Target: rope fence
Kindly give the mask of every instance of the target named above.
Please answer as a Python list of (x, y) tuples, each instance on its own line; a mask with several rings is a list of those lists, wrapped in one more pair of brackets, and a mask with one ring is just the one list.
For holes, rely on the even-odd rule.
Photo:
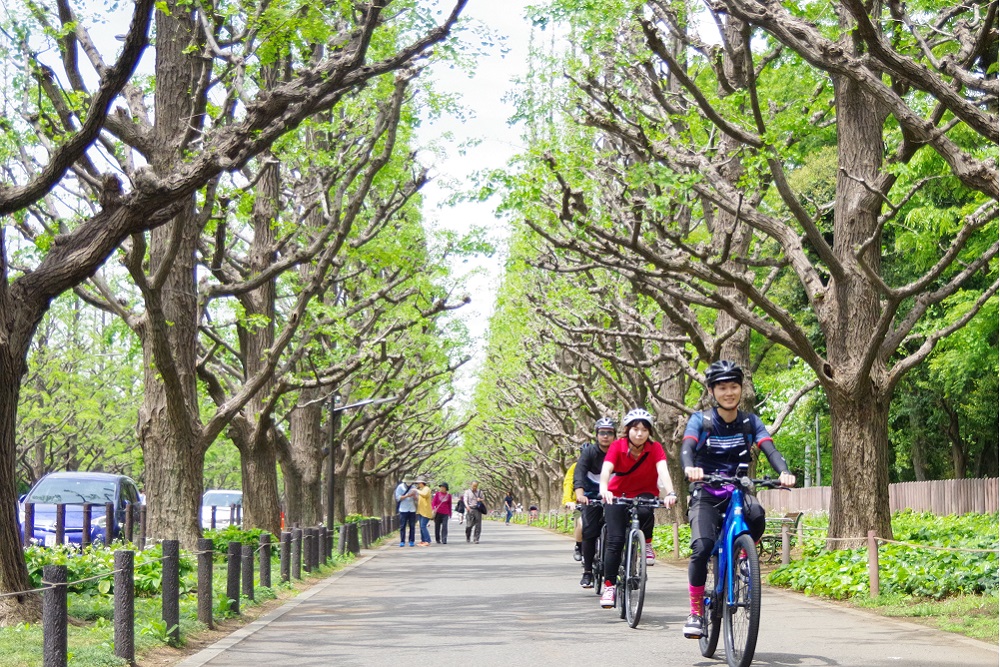
[[(260, 587), (271, 589), (272, 548), (278, 548), (280, 580), (284, 583), (303, 579), (303, 572), (310, 573), (334, 559), (334, 541), (339, 542), (339, 553), (360, 554), (361, 544), (367, 547), (382, 537), (393, 524), (390, 518), (340, 524), (338, 534), (324, 526), (283, 529), (278, 542), (272, 542), (270, 533), (262, 533), (257, 546), (230, 540), (225, 551), (217, 548), (211, 539), (200, 538), (195, 549), (184, 554), (196, 558), (198, 620), (210, 628), (214, 628), (213, 577), (216, 557), (225, 557), (227, 612), (239, 615), (241, 597), (254, 601), (255, 573)], [(43, 667), (66, 667), (68, 657), (68, 625), (67, 600), (69, 587), (94, 581), (112, 578), (114, 605), (114, 654), (131, 664), (135, 663), (134, 645), (135, 551), (127, 547), (114, 551), (114, 569), (69, 581), (67, 565), (44, 565), (40, 586), (26, 590), (2, 593), (0, 598), (42, 594)], [(180, 644), (179, 619), (180, 582), (179, 567), (182, 556), (178, 539), (151, 540), (162, 545), (162, 556), (145, 558), (143, 563), (162, 562), (161, 587), (162, 613), (168, 644)], [(33, 535), (26, 523), (25, 535)]]

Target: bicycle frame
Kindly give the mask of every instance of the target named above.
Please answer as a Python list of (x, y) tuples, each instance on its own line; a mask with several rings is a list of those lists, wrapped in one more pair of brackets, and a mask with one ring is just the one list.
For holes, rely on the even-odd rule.
[(713, 549), (716, 555), (716, 580), (715, 593), (720, 596), (725, 586), (725, 598), (727, 604), (732, 604), (734, 600), (732, 579), (724, 574), (729, 571), (729, 565), (732, 558), (734, 542), (740, 534), (749, 533), (749, 528), (743, 516), (743, 492), (736, 484), (724, 517), (723, 525)]

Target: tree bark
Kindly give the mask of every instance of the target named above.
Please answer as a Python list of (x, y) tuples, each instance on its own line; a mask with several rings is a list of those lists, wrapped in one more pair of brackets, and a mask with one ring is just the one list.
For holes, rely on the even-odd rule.
[(837, 391), (828, 391), (831, 416), (831, 433), (836, 453), (833, 457), (829, 535), (832, 539), (827, 543), (830, 549), (856, 548), (864, 545), (868, 530), (875, 530), (878, 537), (892, 539), (892, 533), (888, 486), (888, 432), (886, 426), (888, 420), (889, 398), (880, 392), (871, 390), (853, 395)]
[[(200, 536), (199, 513), (202, 492), (205, 448), (201, 435), (196, 370), (197, 330), (199, 315), (195, 261), (200, 228), (193, 194), (182, 211), (166, 225), (150, 232), (149, 277), (142, 275), (141, 265), (131, 269), (144, 291), (146, 313), (138, 328), (144, 351), (145, 395), (139, 418), (139, 436), (146, 464), (145, 479), (148, 499), (148, 534), (160, 539), (179, 539), (185, 548), (194, 549)], [(154, 171), (161, 177), (168, 177), (184, 158), (183, 153), (191, 128), (201, 128), (203, 100), (193, 98), (191, 92), (198, 89), (203, 64), (195, 54), (184, 53), (197, 33), (191, 15), (172, 3), (170, 12), (156, 12), (157, 45), (154, 141), (157, 148), (150, 158)]]
[[(21, 381), (27, 369), (24, 360), (26, 352), (19, 349), (14, 349), (0, 342), (0, 420), (0, 510), (8, 516), (0, 525), (0, 591), (16, 592), (29, 590), (31, 586), (21, 546), (17, 517), (15, 424)], [(0, 598), (0, 627), (23, 621), (37, 622), (41, 616), (41, 599), (36, 594)]]

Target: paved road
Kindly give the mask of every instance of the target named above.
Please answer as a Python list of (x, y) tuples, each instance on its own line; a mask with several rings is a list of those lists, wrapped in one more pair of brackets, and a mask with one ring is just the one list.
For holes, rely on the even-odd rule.
[[(571, 558), (571, 541), (540, 529), (486, 521), (481, 544), (467, 544), (455, 522), (451, 544), (400, 549), (395, 543), (365, 553), (355, 564), (226, 639), (180, 663), (178, 667), (272, 665), (279, 667), (317, 665), (397, 667), (416, 663), (478, 667), (521, 665), (638, 665), (701, 667), (724, 665), (724, 648), (712, 660), (701, 657), (696, 641), (683, 639), (680, 629), (687, 611), (686, 571), (661, 563), (651, 569), (640, 627), (631, 630), (614, 610), (601, 610), (596, 594), (578, 588), (580, 568)], [(754, 666), (880, 667), (884, 665), (951, 667), (998, 667), (998, 649), (985, 643), (838, 607), (769, 588), (763, 596), (763, 619)]]

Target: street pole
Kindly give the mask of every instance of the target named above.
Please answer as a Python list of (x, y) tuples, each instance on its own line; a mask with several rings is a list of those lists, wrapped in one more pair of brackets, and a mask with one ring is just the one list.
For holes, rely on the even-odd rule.
[(327, 527), (332, 531), (334, 527), (335, 511), (334, 493), (335, 489), (335, 452), (338, 442), (341, 419), (341, 415), (343, 411), (368, 405), (376, 405), (396, 400), (396, 396), (378, 399), (368, 399), (347, 405), (340, 405), (341, 396), (334, 394), (330, 399), (331, 424), (328, 448), (328, 457), (326, 469), (327, 481)]
[(339, 433), (342, 408), (337, 408), (341, 397), (335, 393), (330, 400), (330, 409), (331, 419), (327, 461), (327, 527), (331, 532), (334, 528), (335, 512), (335, 479), (334, 475), (335, 469), (335, 450)]

